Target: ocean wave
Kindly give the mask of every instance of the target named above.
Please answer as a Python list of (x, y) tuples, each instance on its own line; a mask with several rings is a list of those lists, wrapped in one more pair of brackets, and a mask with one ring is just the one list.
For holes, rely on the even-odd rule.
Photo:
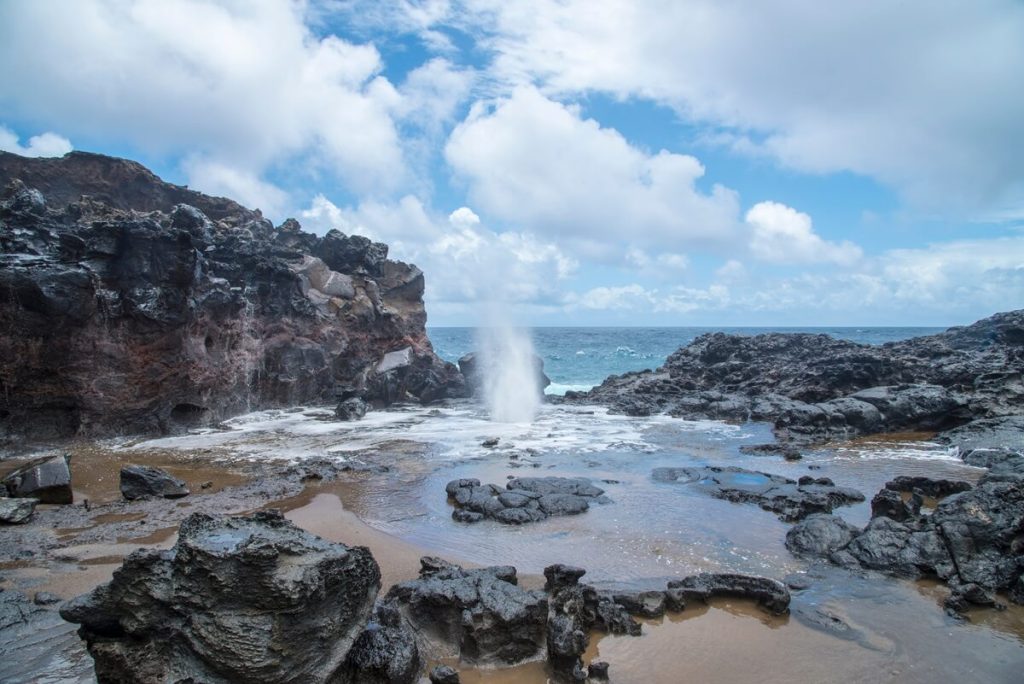
[(592, 383), (588, 384), (565, 384), (552, 382), (543, 392), (548, 395), (564, 396), (568, 390), (569, 391), (585, 392), (596, 386)]

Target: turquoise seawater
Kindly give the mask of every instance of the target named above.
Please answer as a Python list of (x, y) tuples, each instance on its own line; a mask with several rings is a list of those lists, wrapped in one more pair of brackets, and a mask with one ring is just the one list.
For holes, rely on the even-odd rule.
[[(547, 393), (562, 394), (569, 389), (584, 390), (598, 384), (609, 375), (659, 367), (672, 352), (705, 332), (723, 332), (750, 335), (768, 332), (795, 332), (822, 333), (864, 344), (879, 344), (940, 332), (942, 328), (902, 327), (734, 328), (679, 327), (675, 328), (597, 327), (542, 327), (530, 331), (536, 353), (545, 361), (545, 371), (552, 381)], [(428, 333), (437, 353), (444, 359), (452, 362), (476, 348), (476, 329), (461, 327), (430, 327)]]

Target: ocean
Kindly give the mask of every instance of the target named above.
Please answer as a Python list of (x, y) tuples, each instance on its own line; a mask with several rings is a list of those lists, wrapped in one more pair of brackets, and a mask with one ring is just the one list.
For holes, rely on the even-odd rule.
[[(570, 390), (584, 391), (598, 384), (610, 375), (659, 367), (671, 353), (704, 333), (721, 332), (749, 335), (771, 332), (794, 332), (821, 333), (859, 343), (876, 345), (941, 332), (944, 328), (908, 327), (720, 327), (681, 327), (659, 328), (621, 327), (541, 327), (530, 330), (536, 353), (544, 360), (545, 371), (553, 383), (547, 388), (546, 393), (561, 395)], [(438, 356), (455, 364), (460, 357), (476, 348), (475, 329), (466, 327), (429, 327), (428, 333)]]

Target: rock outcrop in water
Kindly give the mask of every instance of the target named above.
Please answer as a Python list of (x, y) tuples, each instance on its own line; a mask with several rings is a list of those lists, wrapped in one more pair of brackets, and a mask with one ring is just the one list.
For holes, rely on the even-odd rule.
[[(947, 605), (960, 611), (970, 604), (994, 605), (994, 591), (1007, 591), (1012, 600), (1024, 603), (1024, 514), (1024, 474), (1008, 472), (989, 472), (974, 488), (940, 480), (918, 483), (917, 491), (948, 492), (959, 490), (940, 501), (931, 514), (922, 514), (920, 505), (900, 506), (901, 498), (894, 488), (906, 483), (890, 482), (873, 503), (873, 517), (865, 529), (858, 530), (835, 516), (815, 514), (788, 531), (786, 542), (788, 548), (797, 555), (822, 558), (849, 568), (874, 570), (905, 577), (936, 576), (949, 584), (954, 593)], [(889, 491), (893, 496), (882, 496)]]
[(798, 481), (778, 475), (748, 470), (734, 466), (721, 467), (714, 466), (682, 468), (664, 467), (655, 469), (652, 474), (653, 479), (660, 482), (676, 482), (684, 484), (692, 484), (716, 498), (739, 503), (754, 503), (766, 510), (777, 513), (782, 521), (791, 522), (802, 519), (813, 513), (831, 512), (835, 508), (863, 501), (865, 497), (861, 492), (848, 488), (838, 487), (828, 478), (803, 477)]
[(212, 422), (246, 410), (357, 396), (380, 405), (413, 398), (426, 402), (466, 391), (459, 371), (435, 356), (425, 332), (424, 276), (415, 266), (387, 259), (387, 245), (333, 231), (322, 237), (303, 232), (293, 219), (276, 228), (259, 213), (232, 202), (166, 183), (135, 162), (76, 151), (58, 159), (29, 159), (0, 151), (0, 322), (7, 331), (0, 339), (0, 436), (30, 433), (36, 438), (121, 432), (165, 431)]
[(665, 412), (678, 417), (770, 421), (781, 439), (795, 441), (818, 441), (900, 430), (943, 430), (976, 420), (1024, 414), (1024, 310), (998, 314), (965, 327), (952, 328), (940, 334), (874, 346), (839, 340), (823, 334), (767, 334), (747, 336), (720, 333), (704, 334), (671, 355), (660, 369), (610, 377), (588, 394), (567, 393), (568, 400), (604, 403), (619, 412), (638, 416)]
[(176, 546), (170, 551), (140, 551), (128, 556), (110, 583), (64, 604), (60, 613), (66, 620), (82, 625), (80, 632), (95, 662), (99, 682), (152, 683), (172, 681), (221, 682), (337, 682), (351, 648), (363, 634), (380, 586), (380, 570), (367, 549), (326, 542), (292, 525), (276, 512), (263, 512), (246, 518), (216, 517), (196, 514), (182, 522)]
[(587, 511), (591, 502), (606, 503), (610, 501), (602, 490), (584, 479), (555, 477), (530, 478), (511, 479), (504, 489), (492, 484), (482, 485), (478, 479), (462, 479), (450, 481), (446, 486), (446, 492), (457, 506), (452, 516), (456, 521), (471, 523), (490, 518), (506, 524), (520, 524), (540, 521), (552, 516), (575, 515)]

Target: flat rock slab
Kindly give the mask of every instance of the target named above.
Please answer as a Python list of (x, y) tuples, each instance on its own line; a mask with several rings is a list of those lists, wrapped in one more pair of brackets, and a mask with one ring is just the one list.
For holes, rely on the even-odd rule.
[(800, 520), (813, 513), (830, 513), (834, 508), (862, 501), (866, 498), (861, 492), (849, 488), (837, 487), (830, 479), (805, 477), (797, 481), (782, 476), (729, 466), (725, 467), (657, 468), (651, 473), (655, 481), (692, 484), (713, 497), (739, 503), (754, 503), (766, 510), (777, 513), (780, 519), (787, 522)]
[(552, 516), (580, 514), (588, 510), (591, 502), (608, 503), (603, 490), (593, 485), (587, 479), (552, 477), (537, 478), (517, 478), (509, 481), (504, 489), (494, 484), (482, 485), (478, 479), (462, 479), (450, 481), (446, 486), (446, 491), (457, 507), (452, 516), (458, 522), (477, 522), (489, 518), (507, 524), (521, 524), (540, 521)]

